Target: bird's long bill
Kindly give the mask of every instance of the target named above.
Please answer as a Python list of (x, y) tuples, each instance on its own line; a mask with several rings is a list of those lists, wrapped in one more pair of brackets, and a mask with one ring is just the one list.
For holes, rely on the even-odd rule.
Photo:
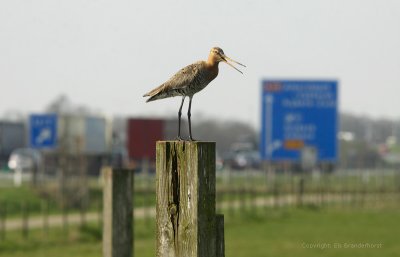
[(226, 63), (230, 66), (232, 67), (239, 72), (243, 74), (243, 72), (238, 69), (230, 63), (228, 61), (235, 63), (244, 67), (246, 67), (246, 66), (238, 62), (233, 60), (225, 55), (223, 57), (225, 61), (225, 63)]

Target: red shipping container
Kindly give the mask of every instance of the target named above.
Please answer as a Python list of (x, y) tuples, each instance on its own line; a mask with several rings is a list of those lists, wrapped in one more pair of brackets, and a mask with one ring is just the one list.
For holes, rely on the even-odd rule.
[(127, 126), (127, 132), (128, 136), (127, 141), (128, 154), (130, 159), (137, 160), (144, 159), (155, 160), (156, 150), (156, 141), (164, 139), (164, 121), (159, 119), (129, 119)]

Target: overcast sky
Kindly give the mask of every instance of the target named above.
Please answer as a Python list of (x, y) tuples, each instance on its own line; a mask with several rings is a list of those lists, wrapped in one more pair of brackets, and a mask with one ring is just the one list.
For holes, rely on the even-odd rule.
[(69, 0), (65, 1), (43, 0), (0, 1), (0, 117), (11, 110), (19, 110), (25, 113), (41, 112), (48, 103), (63, 92), (75, 103), (84, 104), (110, 115), (117, 114), (135, 116), (167, 116), (176, 115), (181, 98), (166, 99), (146, 104), (142, 95), (163, 82), (181, 68), (197, 60), (206, 59), (211, 46), (220, 46), (227, 55), (247, 65), (243, 76), (225, 64), (220, 64), (220, 75), (205, 89), (193, 98), (192, 120), (198, 117), (216, 117), (240, 119), (258, 126), (260, 117), (260, 84), (262, 79), (275, 78), (339, 79), (340, 83), (340, 110), (377, 117), (400, 118), (400, 1), (352, 0), (323, 1), (315, 0), (289, 1), (285, 0), (263, 1), (136, 1)]

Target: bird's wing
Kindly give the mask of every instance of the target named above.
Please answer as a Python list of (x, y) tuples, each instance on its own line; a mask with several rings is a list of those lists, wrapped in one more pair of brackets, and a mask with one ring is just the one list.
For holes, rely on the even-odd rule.
[(163, 94), (167, 93), (171, 91), (178, 91), (181, 89), (183, 89), (192, 83), (198, 75), (199, 73), (201, 62), (197, 62), (183, 68), (180, 70), (167, 81), (158, 87), (154, 89), (143, 96), (148, 96), (152, 97), (159, 94)]

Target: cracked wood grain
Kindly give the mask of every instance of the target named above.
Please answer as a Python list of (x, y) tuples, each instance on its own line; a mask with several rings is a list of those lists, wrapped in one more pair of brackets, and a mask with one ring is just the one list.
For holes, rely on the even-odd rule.
[(156, 194), (157, 199), (156, 210), (157, 232), (156, 257), (215, 257), (217, 252), (216, 243), (217, 235), (215, 208), (215, 142), (209, 142), (159, 141), (156, 148), (157, 155)]

